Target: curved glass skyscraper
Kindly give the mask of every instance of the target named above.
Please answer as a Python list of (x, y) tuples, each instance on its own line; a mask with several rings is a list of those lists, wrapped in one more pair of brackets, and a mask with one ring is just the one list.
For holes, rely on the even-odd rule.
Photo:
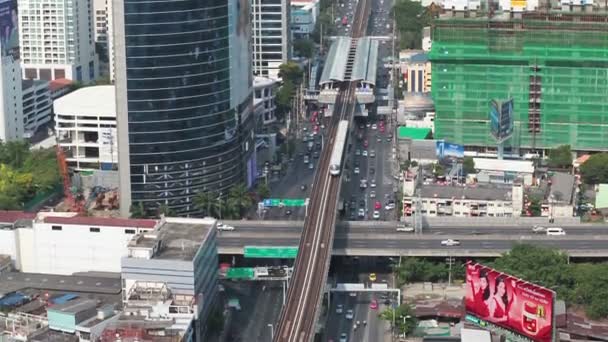
[(247, 0), (119, 0), (114, 9), (117, 109), (120, 181), (121, 191), (121, 212), (126, 215), (131, 204), (142, 202), (149, 211), (166, 204), (176, 215), (184, 216), (196, 213), (192, 200), (199, 191), (212, 191), (217, 194), (226, 193), (230, 187), (239, 182), (251, 183), (250, 164), (255, 162), (251, 156), (254, 148), (250, 126), (252, 106), (249, 38), (250, 34), (249, 4)]

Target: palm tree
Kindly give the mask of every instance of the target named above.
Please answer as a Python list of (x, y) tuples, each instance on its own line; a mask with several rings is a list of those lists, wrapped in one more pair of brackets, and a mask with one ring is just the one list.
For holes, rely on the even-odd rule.
[(174, 211), (170, 208), (168, 206), (165, 202), (158, 207), (158, 216), (160, 217), (161, 215), (168, 216), (172, 216), (174, 215)]
[(269, 197), (271, 193), (270, 189), (268, 186), (268, 185), (262, 183), (257, 186), (255, 191), (259, 199), (264, 199)]
[(228, 200), (229, 206), (238, 217), (239, 219), (243, 217), (243, 212), (248, 209), (253, 205), (253, 201), (250, 193), (247, 188), (244, 184), (241, 183), (236, 185), (231, 188), (229, 193)]
[(136, 204), (131, 205), (130, 210), (131, 216), (129, 217), (136, 219), (140, 218), (144, 218), (146, 214), (143, 202), (139, 202)]
[(207, 216), (214, 216), (215, 210), (215, 203), (217, 200), (216, 194), (210, 191), (202, 191), (195, 196), (193, 200), (195, 207), (203, 212)]

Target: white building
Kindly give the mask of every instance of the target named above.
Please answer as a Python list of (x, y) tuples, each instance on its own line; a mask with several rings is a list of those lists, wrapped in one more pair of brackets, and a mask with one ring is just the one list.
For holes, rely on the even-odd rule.
[(405, 86), (403, 91), (411, 93), (427, 93), (431, 91), (431, 64), (426, 53), (413, 50), (400, 51), (400, 68), (403, 79), (402, 80)]
[(113, 39), (112, 0), (93, 0), (93, 10), (94, 40), (96, 45), (101, 48), (101, 56), (99, 56), (100, 66), (100, 70), (103, 63), (103, 70), (108, 72), (109, 77), (112, 82), (114, 79), (114, 50)]
[[(523, 180), (524, 185), (529, 186), (533, 184), (534, 178), (534, 166), (532, 161), (512, 160), (506, 160), (483, 158), (473, 158), (475, 169), (478, 171), (476, 177), (478, 182), (483, 183), (509, 184), (514, 182), (514, 180), (518, 178)], [(464, 155), (468, 155), (466, 151)]]
[(273, 79), (262, 77), (254, 77), (254, 99), (263, 101), (263, 124), (268, 124), (276, 121), (275, 111), (276, 109), (275, 96), (276, 98), (275, 89), (277, 81)]
[(316, 22), (319, 14), (319, 0), (295, 0), (291, 2), (290, 14), (291, 24), (290, 22), (292, 38), (295, 39), (304, 39), (309, 38), (314, 31)]
[(118, 150), (117, 146), (115, 92), (114, 86), (108, 85), (84, 87), (59, 98), (54, 101), (55, 127), (59, 144), (66, 152), (66, 159), (69, 166), (79, 170), (116, 170), (118, 162)]
[[(160, 317), (168, 319), (172, 322), (170, 329), (181, 330), (195, 329), (198, 336), (202, 336), (207, 318), (216, 299), (218, 291), (218, 258), (216, 238), (216, 220), (211, 218), (198, 219), (180, 218), (164, 218), (154, 230), (133, 237), (128, 246), (128, 256), (122, 258), (121, 275), (123, 287), (123, 304), (125, 313), (133, 312), (147, 320), (154, 320)], [(196, 318), (194, 327), (190, 324)]]
[(22, 0), (18, 0), (20, 25), (19, 32), (23, 78), (28, 79), (36, 79), (51, 80), (63, 78), (85, 83), (89, 83), (97, 78), (99, 66), (96, 58), (93, 31), (92, 0)]
[(109, 272), (120, 272), (120, 259), (128, 254), (127, 244), (135, 234), (151, 230), (157, 225), (157, 221), (153, 220), (118, 219), (114, 218), (76, 217), (74, 213), (40, 213), (33, 223), (32, 264), (22, 264), (22, 272), (57, 274), (69, 275), (78, 272), (96, 271)]
[(405, 174), (403, 184), (403, 216), (412, 216), (419, 204), (420, 215), (428, 216), (487, 217), (520, 217), (523, 207), (523, 187), (519, 184), (498, 186), (492, 184), (472, 186), (457, 186), (434, 184), (423, 184), (420, 188), (420, 197), (415, 196), (416, 186), (415, 174)]
[(251, 0), (252, 22), (253, 75), (278, 79), (279, 66), (288, 61), (291, 57), (290, 5), (288, 0)]
[(22, 103), (25, 137), (29, 137), (35, 133), (41, 125), (50, 122), (52, 114), (52, 100), (48, 81), (38, 80), (23, 80), (22, 85)]

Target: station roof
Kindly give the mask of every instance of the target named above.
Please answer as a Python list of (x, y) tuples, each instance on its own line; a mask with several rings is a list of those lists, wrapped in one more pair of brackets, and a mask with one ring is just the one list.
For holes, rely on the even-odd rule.
[(365, 37), (358, 40), (355, 58), (355, 62), (353, 68), (352, 80), (356, 80), (375, 85), (378, 59), (378, 41), (373, 40), (369, 37)]
[(337, 37), (331, 46), (326, 59), (326, 63), (323, 70), (319, 84), (321, 84), (344, 81), (344, 77), (349, 50), (351, 42), (351, 38), (347, 37)]

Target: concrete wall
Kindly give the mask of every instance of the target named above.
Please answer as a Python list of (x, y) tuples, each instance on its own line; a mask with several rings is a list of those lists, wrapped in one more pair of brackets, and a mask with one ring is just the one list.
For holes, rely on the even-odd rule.
[(450, 226), (469, 226), (473, 227), (494, 226), (511, 226), (518, 225), (524, 227), (531, 227), (535, 225), (553, 226), (562, 225), (576, 225), (580, 224), (580, 217), (567, 217), (555, 218), (554, 222), (550, 223), (548, 217), (463, 217), (445, 216), (429, 217), (425, 216), (423, 219), (423, 226), (427, 227), (431, 226), (435, 227)]
[(16, 231), (12, 229), (0, 229), (0, 254), (10, 256), (13, 267), (17, 268), (18, 248), (16, 237)]
[[(134, 234), (127, 233), (125, 229), (134, 230), (136, 234), (138, 229), (119, 227), (95, 227), (101, 230), (97, 232), (91, 232), (89, 226), (73, 225), (57, 225), (42, 223), (34, 223), (33, 236), (30, 247), (32, 251), (32, 260), (23, 265), (22, 271), (26, 272), (70, 275), (76, 272), (98, 271), (107, 272), (121, 272), (120, 259), (128, 254), (127, 244)], [(28, 250), (27, 241), (22, 241), (22, 248)], [(61, 231), (52, 229), (52, 226), (61, 226)]]

